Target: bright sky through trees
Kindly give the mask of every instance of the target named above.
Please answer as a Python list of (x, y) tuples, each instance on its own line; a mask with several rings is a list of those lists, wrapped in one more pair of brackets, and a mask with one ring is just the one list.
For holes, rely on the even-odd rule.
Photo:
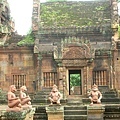
[[(18, 33), (19, 34), (23, 35), (27, 34), (31, 27), (31, 22), (32, 18), (31, 20), (32, 14), (32, 10), (33, 0), (7, 0), (10, 6), (11, 14), (11, 15), (13, 18), (15, 22), (15, 28)], [(40, 0), (41, 2), (45, 2), (45, 0)], [(91, 0), (82, 0), (84, 1), (89, 1)], [(81, 1), (83, 1), (81, 0), (79, 0)]]
[(22, 35), (27, 34), (31, 27), (31, 22), (32, 12), (32, 8), (33, 0), (7, 0), (10, 6), (11, 16), (12, 16), (14, 21), (15, 21), (15, 28), (19, 35), (20, 34)]

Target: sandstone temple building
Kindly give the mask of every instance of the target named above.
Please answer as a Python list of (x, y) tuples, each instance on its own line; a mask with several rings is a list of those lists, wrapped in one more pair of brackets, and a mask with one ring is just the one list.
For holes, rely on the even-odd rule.
[[(38, 0), (33, 0), (32, 25), (31, 32), (29, 35), (23, 36), (19, 35), (14, 29), (15, 28), (15, 24), (10, 15), (10, 9), (9, 5), (6, 0), (1, 0), (0, 3), (0, 89), (3, 91), (7, 91), (10, 85), (14, 84), (19, 92), (20, 86), (26, 85), (29, 94), (33, 97), (32, 102), (35, 104), (41, 104), (44, 98), (43, 104), (47, 103), (47, 96), (46, 91), (51, 89), (55, 83), (58, 87), (58, 88), (62, 95), (62, 100), (63, 104), (73, 104), (77, 102), (80, 104), (86, 103), (88, 99), (87, 93), (91, 90), (92, 85), (95, 84), (99, 86), (99, 88), (103, 94), (106, 92), (102, 99), (103, 104), (110, 104), (107, 106), (105, 106), (104, 118), (107, 120), (113, 116), (114, 120), (116, 119), (120, 119), (120, 115), (118, 113), (120, 107), (111, 105), (114, 103), (119, 106), (120, 100), (120, 74), (119, 76), (120, 68), (120, 28), (119, 23), (120, 23), (118, 11), (118, 0), (100, 0), (78, 1), (70, 1), (48, 2), (42, 3)], [(68, 109), (64, 106), (64, 120), (70, 120), (74, 119), (75, 115), (69, 117), (66, 111), (70, 112), (73, 107)], [(82, 114), (81, 120), (88, 115), (90, 109), (85, 108), (85, 115)], [(74, 108), (71, 114), (76, 112), (75, 110), (78, 108)], [(80, 114), (76, 116), (80, 120)], [(109, 113), (113, 112), (113, 108), (115, 115)], [(110, 94), (110, 97), (108, 93), (108, 89)], [(43, 93), (45, 96), (42, 98)], [(37, 118), (33, 120), (37, 120)], [(29, 41), (34, 40), (31, 42)]]
[[(92, 1), (66, 2), (54, 2), (40, 3), (36, 0), (34, 0), (33, 3), (32, 31), (34, 35), (35, 40), (33, 52), (34, 54), (34, 65), (35, 73), (33, 79), (37, 82), (36, 87), (40, 90), (45, 87), (50, 87), (54, 84), (57, 84), (62, 91), (64, 86), (64, 93), (66, 97), (76, 94), (78, 95), (85, 96), (87, 92), (91, 87), (94, 83), (100, 86), (107, 86), (111, 89), (120, 90), (119, 81), (119, 43), (120, 45), (119, 38), (119, 19), (117, 1), (115, 0), (96, 0)], [(73, 89), (78, 91), (71, 92), (71, 88), (74, 86), (71, 86), (71, 76), (76, 74), (80, 77), (78, 86), (73, 87), (75, 88)], [(30, 77), (28, 81), (32, 81), (30, 75), (31, 74), (25, 77)]]
[(111, 90), (115, 90), (119, 96), (120, 86), (120, 28), (119, 23), (120, 23), (118, 11), (118, 0), (102, 0), (80, 1), (74, 1), (48, 2), (42, 3), (38, 0), (33, 0), (32, 25), (32, 32), (30, 33), (33, 37), (34, 41), (32, 44), (17, 44), (25, 38), (25, 36), (18, 35), (14, 30), (14, 22), (10, 16), (10, 9), (8, 4), (5, 0), (1, 0), (0, 3), (0, 63), (0, 87), (3, 91), (7, 91), (9, 86), (14, 83), (18, 90), (22, 85), (26, 85), (28, 89), (29, 94), (33, 95), (50, 88), (55, 84), (57, 85), (64, 99), (68, 99), (87, 98), (87, 94), (93, 84), (97, 85), (104, 88), (106, 87)]

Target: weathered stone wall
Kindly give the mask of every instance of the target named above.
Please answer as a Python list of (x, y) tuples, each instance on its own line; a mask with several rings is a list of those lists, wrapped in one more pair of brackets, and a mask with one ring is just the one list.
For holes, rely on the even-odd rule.
[[(36, 69), (35, 71), (36, 65), (35, 60), (33, 52), (33, 47), (30, 48), (26, 47), (21, 47), (9, 49), (8, 47), (4, 47), (3, 49), (1, 46), (0, 51), (0, 88), (4, 90), (8, 90), (9, 86), (9, 85), (13, 84), (13, 75), (19, 75), (19, 77), (21, 77), (20, 75), (24, 75), (22, 76), (26, 77), (24, 83), (24, 85), (25, 83), (28, 89), (28, 92), (33, 92), (34, 90), (33, 84), (33, 81), (37, 80), (36, 79), (35, 74), (36, 76)], [(15, 79), (18, 79), (22, 81), (23, 79), (21, 78), (14, 78), (14, 83), (16, 83), (16, 84), (20, 86), (20, 83), (22, 86), (22, 84), (19, 80), (19, 83), (18, 84), (15, 81)]]

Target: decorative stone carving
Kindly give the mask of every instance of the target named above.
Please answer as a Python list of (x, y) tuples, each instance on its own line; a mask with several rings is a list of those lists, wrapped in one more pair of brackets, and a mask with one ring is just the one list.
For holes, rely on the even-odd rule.
[(40, 1), (38, 0), (33, 0), (33, 7), (32, 20), (32, 30), (34, 31), (38, 31), (39, 29), (38, 20), (39, 22), (39, 17), (40, 5)]
[(74, 66), (72, 65), (77, 66), (86, 66), (87, 65), (87, 61), (85, 60), (63, 60), (62, 63), (64, 66)]
[(22, 108), (25, 109), (32, 108), (31, 101), (30, 103), (31, 99), (28, 94), (27, 96), (25, 92), (27, 91), (27, 90), (26, 86), (22, 86), (20, 89), (20, 96)]
[(101, 103), (102, 95), (100, 91), (98, 90), (98, 86), (94, 84), (92, 87), (92, 89), (89, 94), (89, 97), (91, 101), (91, 105), (96, 104), (100, 104)]
[(112, 39), (112, 49), (115, 50), (116, 50), (116, 43), (114, 37), (112, 37), (111, 41)]
[(66, 39), (62, 40), (61, 44), (62, 58), (62, 65), (67, 66), (85, 66), (89, 63), (92, 63), (92, 61), (90, 62), (88, 61), (92, 60), (93, 57), (94, 59), (95, 53), (91, 48), (90, 41), (86, 38), (81, 37), (81, 38), (74, 37), (70, 37), (68, 38), (64, 38)]
[(17, 112), (22, 110), (21, 103), (21, 101), (19, 97), (16, 97), (16, 96), (14, 92), (16, 92), (17, 91), (15, 85), (11, 85), (8, 92), (7, 97), (8, 95), (8, 105), (9, 109), (8, 107), (7, 111), (12, 111)]
[(56, 104), (61, 105), (60, 103), (61, 95), (59, 91), (58, 90), (56, 85), (53, 85), (53, 87), (49, 95), (49, 99), (51, 103), (50, 105)]
[(119, 23), (118, 8), (118, 5), (116, 0), (113, 0), (112, 3), (112, 22), (114, 25), (118, 25)]

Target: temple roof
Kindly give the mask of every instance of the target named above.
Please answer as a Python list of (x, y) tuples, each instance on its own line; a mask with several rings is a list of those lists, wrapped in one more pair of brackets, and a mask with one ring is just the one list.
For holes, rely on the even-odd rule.
[(66, 27), (74, 26), (75, 27), (94, 26), (92, 25), (96, 26), (100, 25), (102, 26), (107, 25), (107, 26), (111, 25), (111, 13), (110, 0), (94, 0), (89, 1), (78, 1), (60, 2), (51, 2), (41, 3), (40, 12), (40, 21), (41, 27), (46, 28)]
[[(37, 38), (38, 38), (39, 42), (37, 44), (36, 48), (34, 49), (37, 51), (44, 51), (49, 50), (47, 51), (52, 51), (54, 47), (53, 48), (54, 44), (57, 44), (60, 48), (60, 44), (62, 40), (67, 40), (65, 39), (72, 38), (74, 35), (76, 38), (83, 38), (83, 41), (87, 39), (89, 39), (90, 42), (109, 42), (111, 41), (112, 33), (111, 25), (113, 21), (113, 17), (112, 15), (113, 11), (113, 7), (111, 1), (112, 0), (93, 0), (89, 1), (69, 1), (53, 2), (49, 2), (41, 3), (40, 6), (40, 25)], [(45, 43), (53, 43), (53, 46), (43, 46), (42, 45), (43, 44), (47, 44)], [(38, 44), (42, 44), (41, 45), (41, 46), (39, 46), (37, 45)]]

